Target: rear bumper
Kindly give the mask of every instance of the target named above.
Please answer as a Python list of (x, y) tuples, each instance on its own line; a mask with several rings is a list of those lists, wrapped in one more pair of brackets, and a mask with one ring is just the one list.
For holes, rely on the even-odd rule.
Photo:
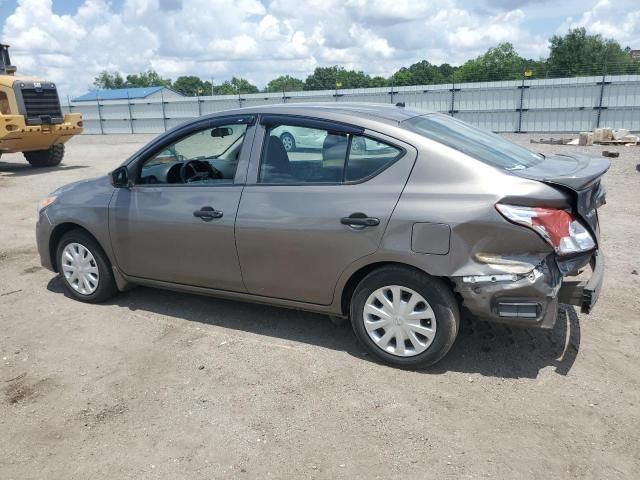
[(596, 251), (591, 258), (592, 274), (589, 279), (581, 281), (564, 281), (560, 290), (559, 297), (559, 301), (562, 303), (579, 306), (582, 313), (588, 314), (592, 309), (598, 300), (604, 279), (604, 272), (605, 264), (603, 252)]
[(604, 259), (602, 253), (596, 251), (591, 257), (592, 274), (589, 279), (581, 281), (568, 281), (563, 276), (552, 254), (527, 275), (503, 275), (451, 278), (456, 284), (456, 289), (463, 299), (463, 305), (475, 316), (485, 320), (526, 327), (553, 328), (557, 317), (559, 302), (579, 306), (582, 313), (589, 313), (597, 301), (604, 278)]
[(40, 150), (48, 148), (52, 145), (66, 142), (73, 136), (82, 133), (83, 129), (82, 116), (78, 113), (72, 114), (65, 114), (63, 122), (59, 124), (43, 125), (26, 125), (24, 117), (20, 115), (0, 115), (0, 152), (10, 153), (28, 151)]

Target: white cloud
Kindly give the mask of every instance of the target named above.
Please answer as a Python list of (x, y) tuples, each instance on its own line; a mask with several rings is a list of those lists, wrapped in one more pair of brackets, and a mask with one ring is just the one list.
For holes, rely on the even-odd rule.
[[(375, 75), (388, 75), (400, 67), (425, 59), (431, 62), (458, 64), (503, 41), (511, 41), (523, 55), (536, 58), (547, 53), (546, 39), (561, 23), (563, 28), (584, 25), (591, 31), (616, 38), (625, 44), (640, 46), (640, 8), (630, 0), (601, 1), (590, 7), (583, 7), (575, 0), (574, 10), (589, 9), (576, 18), (554, 17), (547, 4), (524, 0), (435, 0), (431, 1), (399, 0), (274, 0), (262, 2), (257, 0), (125, 0), (121, 7), (115, 7), (107, 0), (85, 0), (79, 9), (64, 15), (54, 13), (51, 0), (19, 0), (15, 12), (5, 19), (2, 28), (3, 38), (12, 40), (12, 58), (20, 71), (48, 78), (58, 83), (62, 92), (73, 94), (84, 93), (100, 70), (117, 70), (126, 74), (154, 68), (162, 75), (173, 78), (185, 74), (194, 74), (220, 82), (239, 75), (261, 86), (277, 75), (288, 74), (304, 78), (316, 67), (339, 64)], [(552, 19), (544, 31), (531, 29), (531, 23), (539, 25), (544, 14)]]
[(637, 1), (621, 0), (617, 0), (613, 2), (609, 0), (599, 0), (592, 8), (584, 12), (580, 18), (576, 20), (570, 17), (562, 25), (563, 32), (565, 28), (585, 27), (590, 33), (599, 34), (609, 38), (614, 38), (620, 42), (623, 48), (627, 46), (634, 48), (640, 48), (640, 6)]

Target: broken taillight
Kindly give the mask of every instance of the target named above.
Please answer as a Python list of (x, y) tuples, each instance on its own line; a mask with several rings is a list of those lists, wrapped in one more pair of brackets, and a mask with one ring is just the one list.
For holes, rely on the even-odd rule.
[(565, 210), (552, 208), (530, 207), (503, 204), (497, 203), (495, 208), (509, 221), (532, 229), (551, 245), (559, 255), (565, 255), (587, 251), (595, 248), (595, 241), (590, 233), (581, 222)]

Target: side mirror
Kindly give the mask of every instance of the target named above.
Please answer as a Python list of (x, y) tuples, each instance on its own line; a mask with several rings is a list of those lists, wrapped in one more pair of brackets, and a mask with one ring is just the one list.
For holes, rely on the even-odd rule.
[(110, 177), (112, 185), (116, 188), (126, 188), (130, 186), (129, 180), (128, 171), (126, 166), (120, 166), (114, 170), (110, 173)]
[(233, 134), (233, 129), (229, 127), (216, 127), (211, 130), (211, 137), (218, 138), (223, 138), (227, 136), (229, 136)]

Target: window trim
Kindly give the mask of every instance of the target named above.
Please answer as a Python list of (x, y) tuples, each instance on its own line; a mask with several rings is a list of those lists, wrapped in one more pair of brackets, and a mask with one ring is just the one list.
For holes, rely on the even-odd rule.
[(169, 146), (179, 142), (199, 132), (222, 125), (231, 125), (236, 124), (247, 125), (245, 132), (245, 136), (239, 155), (242, 154), (243, 149), (248, 148), (247, 143), (247, 135), (251, 127), (255, 125), (257, 115), (253, 114), (246, 115), (227, 115), (220, 117), (205, 119), (200, 119), (186, 125), (179, 126), (145, 147), (125, 164), (130, 172), (132, 168), (134, 181), (132, 187), (149, 188), (164, 188), (187, 187), (192, 188), (211, 187), (236, 186), (241, 185), (234, 182), (238, 174), (237, 169), (232, 182), (216, 183), (185, 184), (181, 183), (171, 184), (166, 183), (146, 184), (140, 182), (142, 169), (146, 161), (147, 161)]
[(297, 127), (301, 127), (326, 130), (330, 132), (335, 132), (347, 134), (361, 134), (365, 131), (365, 127), (360, 127), (340, 122), (324, 119), (299, 115), (279, 114), (265, 114), (260, 116), (260, 123), (266, 127), (270, 127), (276, 125), (284, 125)]
[[(326, 186), (349, 185), (357, 185), (368, 181), (376, 177), (393, 165), (406, 155), (407, 151), (405, 147), (389, 141), (377, 138), (369, 134), (365, 134), (366, 129), (362, 127), (353, 127), (353, 132), (347, 132), (340, 129), (332, 129), (325, 127), (308, 126), (310, 123), (303, 123), (302, 119), (315, 121), (318, 120), (317, 125), (321, 123), (328, 126), (337, 124), (341, 126), (349, 127), (349, 125), (322, 119), (316, 119), (308, 117), (283, 115), (269, 115), (262, 116), (259, 123), (264, 127), (263, 134), (262, 143), (255, 182), (247, 185), (258, 186)], [(338, 182), (301, 182), (279, 183), (268, 183), (260, 181), (260, 174), (264, 159), (265, 153), (268, 143), (269, 132), (273, 127), (282, 125), (289, 126), (321, 129), (325, 130), (329, 133), (334, 132), (348, 134), (348, 145), (344, 165), (342, 171), (342, 181)], [(352, 141), (354, 135), (388, 145), (400, 151), (395, 158), (383, 167), (360, 179), (352, 181), (346, 180), (346, 176)], [(299, 119), (300, 123), (283, 123), (283, 121), (274, 122), (276, 116), (278, 120), (292, 118)], [(266, 117), (266, 121), (262, 120)]]

